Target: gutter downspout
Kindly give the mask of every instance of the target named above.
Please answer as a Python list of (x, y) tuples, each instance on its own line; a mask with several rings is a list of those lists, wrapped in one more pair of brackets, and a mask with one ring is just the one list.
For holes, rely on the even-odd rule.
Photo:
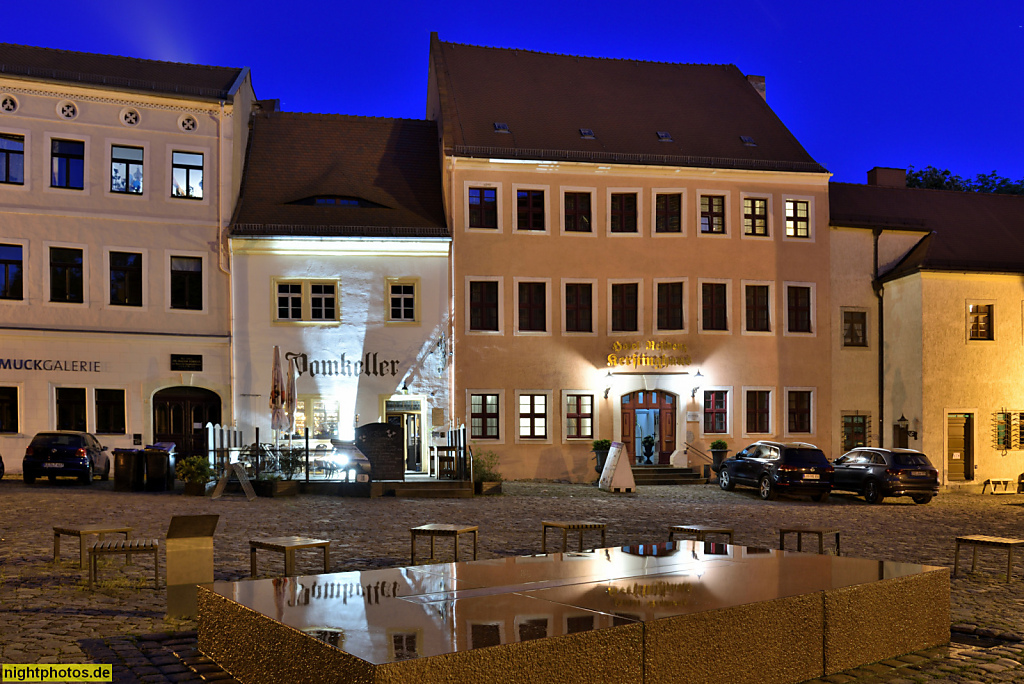
[(878, 322), (877, 349), (878, 367), (877, 371), (878, 403), (879, 447), (883, 447), (885, 442), (884, 433), (884, 301), (883, 297), (884, 288), (878, 279), (879, 273), (879, 240), (882, 232), (882, 228), (874, 228), (872, 232), (873, 236), (873, 274), (872, 287), (878, 302)]
[(220, 269), (228, 278), (228, 298), (227, 302), (229, 327), (228, 333), (229, 351), (229, 368), (230, 406), (231, 424), (237, 427), (235, 401), (236, 381), (234, 332), (235, 328), (233, 299), (234, 295), (234, 289), (231, 277), (229, 242), (224, 232), (223, 211), (224, 167), (224, 138), (223, 133), (224, 107), (225, 103), (222, 99), (219, 103), (218, 126), (218, 171), (219, 181), (217, 185), (218, 190), (217, 203), (218, 263)]

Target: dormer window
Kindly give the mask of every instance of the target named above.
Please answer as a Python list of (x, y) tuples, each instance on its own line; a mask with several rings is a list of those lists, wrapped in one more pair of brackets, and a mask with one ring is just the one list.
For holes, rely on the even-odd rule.
[(588, 128), (580, 128), (579, 131), (582, 139), (595, 139), (596, 137), (593, 130)]
[(507, 123), (500, 122), (496, 122), (492, 125), (494, 125), (494, 131), (497, 133), (503, 133), (507, 134), (511, 132)]
[(673, 139), (671, 135), (668, 131), (657, 131), (657, 135), (659, 142), (673, 142)]
[(358, 207), (369, 208), (384, 208), (384, 206), (359, 197), (348, 196), (325, 195), (327, 196), (312, 196), (290, 202), (288, 204), (297, 205), (328, 206)]
[(755, 147), (758, 145), (751, 136), (741, 135), (740, 138), (744, 146)]

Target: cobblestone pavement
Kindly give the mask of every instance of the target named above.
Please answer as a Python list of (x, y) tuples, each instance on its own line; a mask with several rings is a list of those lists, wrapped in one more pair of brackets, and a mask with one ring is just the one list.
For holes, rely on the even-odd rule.
[[(720, 491), (715, 485), (640, 488), (636, 494), (612, 495), (591, 486), (550, 483), (504, 483), (504, 495), (469, 499), (354, 499), (320, 496), (256, 499), (229, 495), (218, 501), (171, 492), (114, 492), (110, 481), (84, 486), (69, 481), (28, 486), (10, 477), (0, 482), (0, 663), (111, 663), (117, 682), (231, 681), (229, 676), (195, 650), (194, 621), (165, 619), (165, 593), (152, 588), (152, 559), (138, 554), (129, 567), (117, 556), (102, 563), (96, 591), (86, 588), (87, 571), (78, 569), (77, 540), (64, 538), (60, 563), (53, 564), (52, 527), (58, 525), (119, 521), (133, 526), (136, 538), (162, 538), (172, 514), (220, 514), (215, 543), (216, 579), (235, 580), (249, 576), (248, 538), (297, 534), (332, 539), (332, 571), (374, 569), (408, 564), (410, 527), (431, 522), (467, 523), (480, 525), (480, 558), (539, 553), (542, 519), (589, 519), (608, 523), (608, 546), (666, 539), (668, 523), (696, 522), (734, 527), (737, 545), (778, 547), (777, 528), (783, 525), (837, 525), (842, 531), (843, 555), (953, 567), (953, 536), (971, 534), (1022, 537), (1024, 495), (999, 496), (945, 493), (923, 507), (901, 497), (874, 507), (855, 497), (835, 493), (825, 505), (799, 499), (759, 500), (753, 490)], [(1019, 565), (1012, 583), (1003, 582), (1006, 556), (982, 549), (976, 574), (962, 558), (960, 576), (952, 580), (951, 604), (954, 644), (828, 677), (828, 682), (1024, 682), (1024, 586)], [(316, 573), (321, 560), (316, 553), (299, 555), (297, 572)]]

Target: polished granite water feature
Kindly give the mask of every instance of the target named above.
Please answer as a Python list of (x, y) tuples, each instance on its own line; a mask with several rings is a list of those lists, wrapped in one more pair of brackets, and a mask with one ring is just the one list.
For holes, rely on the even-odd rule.
[(698, 682), (727, 681), (797, 682), (949, 642), (949, 580), (946, 568), (691, 541), (668, 543), (369, 571), (216, 583), (200, 591), (199, 643), (202, 650), (243, 682), (428, 682), (535, 681)]

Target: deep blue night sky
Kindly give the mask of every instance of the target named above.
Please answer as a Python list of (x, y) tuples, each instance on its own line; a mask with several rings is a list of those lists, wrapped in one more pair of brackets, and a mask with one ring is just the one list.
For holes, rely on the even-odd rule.
[(257, 97), (280, 99), (284, 110), (418, 118), (424, 117), (430, 31), (437, 31), (444, 41), (582, 55), (687, 63), (732, 63), (745, 73), (767, 76), (768, 102), (814, 158), (834, 173), (834, 180), (863, 183), (871, 166), (937, 166), (967, 177), (994, 171), (1016, 180), (1024, 177), (1024, 3), (1014, 0), (970, 3), (940, 1), (858, 2), (724, 0), (713, 3), (659, 2), (586, 3), (386, 2), (278, 2), (226, 0), (218, 3), (87, 2), (60, 0), (5, 5), (4, 42), (185, 62), (251, 68)]

